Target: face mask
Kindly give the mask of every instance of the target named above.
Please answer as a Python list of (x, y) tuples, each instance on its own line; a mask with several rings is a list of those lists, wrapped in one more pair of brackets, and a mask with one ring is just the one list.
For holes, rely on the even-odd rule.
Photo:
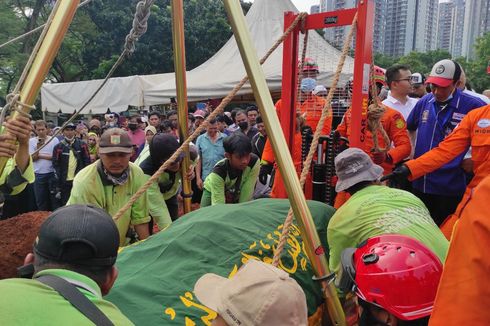
[(129, 123), (128, 126), (129, 129), (133, 131), (137, 129), (138, 125), (134, 123)]
[(301, 82), (301, 86), (300, 87), (301, 91), (307, 93), (311, 92), (315, 89), (316, 85), (316, 80), (312, 78), (303, 78)]
[(449, 97), (444, 101), (442, 102), (449, 102), (453, 97), (452, 93), (450, 96), (449, 94)]
[(243, 130), (246, 130), (248, 127), (248, 122), (244, 121), (246, 122), (242, 122), (238, 124), (239, 128)]

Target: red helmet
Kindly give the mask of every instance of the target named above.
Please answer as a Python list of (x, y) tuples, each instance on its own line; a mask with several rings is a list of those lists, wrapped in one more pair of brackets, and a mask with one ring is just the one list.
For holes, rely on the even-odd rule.
[[(308, 71), (313, 71), (317, 73), (319, 73), (319, 69), (318, 65), (312, 58), (306, 57), (303, 64), (303, 72)], [(300, 66), (301, 62), (299, 59), (298, 66)]]
[(387, 234), (371, 238), (360, 245), (358, 249), (348, 248), (343, 254), (342, 264), (346, 261), (344, 253), (352, 258), (350, 274), (355, 278), (355, 291), (359, 298), (384, 309), (401, 320), (413, 320), (425, 317), (431, 314), (439, 281), (442, 273), (442, 265), (438, 257), (429, 249), (417, 240), (403, 235), (393, 234)]
[(385, 74), (386, 70), (380, 67), (375, 65), (374, 68), (374, 79), (375, 83), (378, 83), (384, 85), (382, 86), (387, 86), (385, 78)]

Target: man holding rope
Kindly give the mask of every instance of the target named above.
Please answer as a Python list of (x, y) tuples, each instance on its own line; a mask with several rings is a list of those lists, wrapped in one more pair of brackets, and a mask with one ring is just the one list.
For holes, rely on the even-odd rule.
[[(142, 170), (137, 166), (129, 161), (133, 150), (133, 144), (126, 131), (118, 128), (112, 128), (105, 131), (100, 140), (99, 147), (99, 155), (100, 159), (85, 168), (76, 175), (68, 204), (93, 204), (107, 211), (110, 215), (114, 216), (118, 210), (126, 204), (134, 193), (144, 184), (146, 179)], [(127, 211), (115, 222), (119, 231), (120, 241), (122, 246), (127, 243), (126, 238), (131, 224), (141, 241), (149, 236), (149, 223), (150, 219), (147, 196), (143, 195), (132, 205), (131, 209)]]

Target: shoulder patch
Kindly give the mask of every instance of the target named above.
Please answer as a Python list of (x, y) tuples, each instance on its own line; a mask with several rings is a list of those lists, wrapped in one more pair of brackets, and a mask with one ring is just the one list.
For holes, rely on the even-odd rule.
[(486, 128), (490, 126), (490, 119), (481, 119), (477, 122), (477, 126), (481, 128)]
[(398, 118), (395, 122), (396, 127), (399, 129), (401, 129), (405, 127), (405, 123), (402, 118)]

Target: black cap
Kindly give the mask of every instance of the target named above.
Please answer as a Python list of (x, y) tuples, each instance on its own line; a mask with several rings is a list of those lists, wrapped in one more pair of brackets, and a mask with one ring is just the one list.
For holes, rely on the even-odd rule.
[(111, 267), (116, 261), (119, 244), (119, 232), (111, 216), (101, 209), (90, 205), (69, 205), (60, 208), (53, 212), (41, 226), (38, 236), (34, 245), (34, 252), (38, 255), (47, 259), (58, 262), (76, 265), (103, 266)]
[(150, 155), (152, 160), (155, 165), (159, 166), (165, 161), (171, 157), (180, 146), (178, 141), (175, 136), (168, 134), (158, 134), (153, 137), (151, 142), (149, 146)]
[(75, 124), (71, 123), (69, 123), (65, 126), (64, 126), (63, 130), (68, 129), (74, 129), (75, 131), (76, 127)]

